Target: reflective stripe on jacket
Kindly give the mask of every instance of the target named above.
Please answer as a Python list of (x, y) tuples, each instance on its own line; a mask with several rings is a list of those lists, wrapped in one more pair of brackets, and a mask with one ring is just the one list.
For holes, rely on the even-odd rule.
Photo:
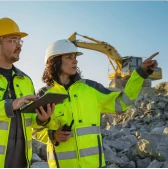
[[(135, 70), (131, 77), (128, 81), (124, 91), (122, 92), (113, 92), (105, 88), (100, 84), (90, 80), (78, 80), (69, 87), (68, 91), (61, 85), (55, 82), (53, 86), (47, 90), (47, 92), (60, 93), (67, 93), (71, 96), (67, 99), (61, 104), (55, 105), (55, 111), (48, 126), (49, 130), (57, 130), (56, 124), (58, 119), (62, 126), (66, 124), (70, 125), (71, 121), (74, 120), (74, 124), (72, 127), (72, 131), (73, 135), (71, 137), (68, 141), (59, 143), (59, 145), (54, 147), (48, 138), (48, 133), (46, 129), (36, 134), (36, 138), (48, 144), (47, 150), (48, 152), (48, 162), (50, 167), (71, 168), (79, 168), (77, 167), (86, 168), (96, 168), (100, 167), (105, 166), (105, 161), (103, 151), (101, 134), (100, 129), (100, 112), (108, 113), (112, 113), (121, 112), (127, 110), (129, 107), (137, 97), (141, 89), (144, 80)], [(56, 150), (54, 155), (53, 150)]]
[[(6, 152), (8, 144), (9, 132), (11, 123), (11, 119), (12, 117), (13, 119), (14, 115), (12, 108), (12, 100), (10, 99), (5, 99), (4, 95), (6, 94), (7, 90), (8, 83), (6, 79), (3, 75), (0, 74), (0, 168), (3, 168), (5, 162)], [(32, 134), (31, 127), (33, 124), (33, 127), (38, 127), (36, 121), (36, 114), (26, 113), (22, 113), (21, 116), (22, 120), (24, 137), (25, 141), (25, 148), (27, 163), (28, 167), (30, 167), (30, 161), (32, 157)], [(15, 92), (16, 98), (19, 98), (23, 96), (30, 95), (34, 94), (34, 88), (31, 80), (29, 77), (19, 70), (15, 68), (15, 73), (13, 77), (13, 84)], [(17, 112), (15, 113), (19, 113), (21, 112)]]

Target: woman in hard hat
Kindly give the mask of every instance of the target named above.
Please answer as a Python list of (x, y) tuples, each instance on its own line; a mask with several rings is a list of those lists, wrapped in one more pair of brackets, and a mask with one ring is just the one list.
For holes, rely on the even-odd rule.
[[(32, 156), (32, 134), (31, 127), (38, 127), (37, 122), (40, 124), (47, 122), (52, 113), (54, 109), (54, 104), (50, 111), (39, 113), (38, 111), (38, 119), (36, 114), (30, 113), (21, 113), (19, 109), (26, 104), (37, 99), (37, 96), (33, 94), (35, 93), (31, 78), (14, 66), (13, 63), (19, 60), (19, 57), (23, 42), (21, 38), (26, 36), (29, 34), (20, 31), (18, 26), (12, 19), (8, 18), (1, 18), (0, 21), (0, 168), (23, 168), (30, 167), (30, 164)], [(43, 110), (42, 108), (39, 110)]]
[[(137, 97), (140, 91), (145, 78), (147, 78), (149, 74), (145, 72), (150, 66), (154, 69), (157, 65), (157, 62), (149, 59), (143, 63), (141, 67), (134, 71), (125, 88), (124, 92), (113, 92), (104, 87), (100, 84), (91, 80), (81, 78), (79, 70), (77, 67), (77, 56), (81, 55), (82, 53), (78, 51), (76, 46), (68, 40), (58, 40), (49, 46), (46, 51), (45, 61), (46, 67), (42, 79), (46, 86), (39, 90), (39, 95), (41, 96), (45, 93), (49, 92), (69, 94), (69, 98), (62, 103), (55, 106), (55, 111), (48, 127), (48, 132), (46, 129), (40, 132), (36, 136), (35, 138), (48, 143), (47, 148), (48, 162), (50, 167), (71, 168), (92, 168), (96, 168), (105, 166), (105, 162), (102, 144), (102, 141), (100, 129), (100, 112), (121, 112), (127, 110), (129, 107)], [(60, 122), (60, 128), (57, 128), (56, 119)]]

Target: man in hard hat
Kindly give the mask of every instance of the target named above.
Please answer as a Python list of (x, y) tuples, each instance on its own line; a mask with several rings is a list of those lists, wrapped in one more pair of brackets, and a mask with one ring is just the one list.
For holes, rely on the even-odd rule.
[(28, 113), (20, 113), (20, 109), (23, 105), (27, 104), (31, 101), (35, 101), (38, 97), (34, 93), (34, 88), (31, 79), (24, 73), (15, 67), (13, 63), (19, 60), (19, 54), (20, 54), (23, 42), (21, 38), (26, 36), (29, 34), (20, 31), (18, 26), (12, 19), (8, 18), (1, 18), (0, 21), (0, 168), (17, 168), (30, 167), (30, 162), (32, 155), (32, 139), (31, 124), (34, 128), (39, 126), (36, 124), (42, 125), (46, 123), (53, 112), (54, 105), (51, 106), (49, 105), (46, 113), (42, 107), (40, 107), (41, 113), (37, 109), (36, 112), (39, 115)]
[[(127, 110), (129, 107), (137, 97), (140, 91), (145, 78), (149, 77), (148, 70), (150, 69), (154, 70), (157, 65), (157, 61), (153, 61), (150, 58), (143, 62), (143, 64), (133, 72), (123, 92), (113, 92), (104, 87), (100, 84), (94, 81), (86, 79), (81, 79), (80, 72), (77, 66), (77, 56), (83, 54), (78, 51), (76, 46), (68, 40), (65, 39), (59, 40), (51, 44), (46, 51), (45, 61), (46, 67), (42, 79), (44, 83), (46, 83), (47, 87), (43, 87), (39, 92), (40, 96), (48, 92), (69, 94), (69, 98), (62, 103), (55, 106), (55, 110), (48, 131), (46, 129), (36, 134), (35, 138), (48, 143), (47, 148), (48, 162), (50, 167), (71, 168), (96, 168), (105, 166), (105, 162), (102, 143), (102, 139), (100, 129), (100, 112), (121, 112)], [(55, 119), (58, 119), (60, 123), (60, 129), (54, 123)], [(50, 141), (46, 139), (49, 135)], [(55, 126), (55, 132), (54, 129), (54, 124)]]

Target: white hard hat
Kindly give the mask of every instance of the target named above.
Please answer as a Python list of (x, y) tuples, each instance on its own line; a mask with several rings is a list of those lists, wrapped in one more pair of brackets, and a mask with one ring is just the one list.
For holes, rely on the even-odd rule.
[(80, 52), (78, 52), (78, 48), (70, 41), (66, 39), (61, 39), (63, 40), (59, 40), (53, 43), (47, 48), (45, 58), (45, 65), (47, 65), (48, 58), (49, 59), (50, 59), (57, 56), (70, 53), (77, 53), (77, 56), (84, 54)]

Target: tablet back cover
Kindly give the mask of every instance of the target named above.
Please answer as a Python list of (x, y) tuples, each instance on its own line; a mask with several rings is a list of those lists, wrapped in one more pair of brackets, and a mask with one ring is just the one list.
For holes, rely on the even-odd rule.
[(54, 103), (57, 104), (62, 102), (65, 99), (69, 97), (69, 95), (68, 94), (52, 93), (48, 93), (44, 95), (37, 100), (28, 105), (19, 111), (21, 111), (21, 113), (35, 113), (35, 109), (39, 108), (41, 106), (47, 106), (45, 105)]

